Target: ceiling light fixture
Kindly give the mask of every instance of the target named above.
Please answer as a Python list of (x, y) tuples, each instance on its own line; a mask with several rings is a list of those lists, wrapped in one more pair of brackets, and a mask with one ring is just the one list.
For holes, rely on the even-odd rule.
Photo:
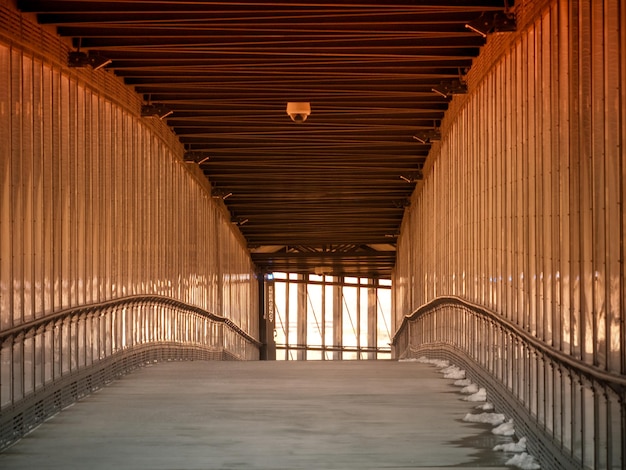
[(249, 220), (248, 218), (238, 217), (240, 218), (238, 218), (231, 220), (231, 223), (239, 227), (240, 227), (246, 224)]
[(210, 156), (203, 152), (195, 151), (187, 151), (184, 158), (187, 163), (195, 163), (201, 165), (210, 159)]
[[(410, 202), (408, 199), (405, 199), (397, 201), (392, 201), (394, 206), (395, 207), (399, 209), (403, 209), (410, 206)], [(404, 179), (406, 178), (400, 177)]]
[(307, 119), (311, 112), (311, 107), (309, 102), (288, 102), (286, 110), (287, 114), (290, 116), (291, 120), (297, 123), (303, 123)]
[(226, 192), (222, 190), (218, 189), (214, 189), (211, 194), (213, 198), (218, 198), (224, 200), (232, 196), (234, 194), (231, 192)]
[(424, 178), (423, 177), (421, 170), (416, 170), (415, 172), (407, 176), (403, 175), (400, 175), (400, 179), (408, 183), (414, 183)]
[(147, 104), (142, 106), (141, 112), (141, 116), (145, 117), (149, 117), (153, 116), (157, 117), (161, 120), (173, 114), (173, 110), (162, 104)]
[(91, 66), (94, 70), (98, 70), (112, 63), (112, 60), (97, 53), (94, 54), (82, 52), (80, 50), (82, 38), (78, 38), (77, 51), (70, 51), (68, 55), (68, 67), (81, 68)]
[(314, 274), (318, 276), (327, 275), (331, 274), (332, 271), (330, 267), (326, 266), (317, 266), (315, 267), (314, 268)]
[(416, 132), (414, 136), (413, 134), (413, 139), (423, 144), (427, 144), (431, 143), (435, 141), (441, 141), (441, 134), (439, 129), (427, 129)]
[(477, 19), (465, 24), (466, 28), (485, 38), (491, 33), (504, 32), (512, 32), (516, 31), (516, 23), (514, 14), (510, 12), (509, 13), (508, 8), (503, 12), (485, 12)]
[(68, 55), (68, 66), (76, 68), (83, 68), (89, 66), (91, 66), (94, 70), (98, 70), (112, 63), (112, 60), (102, 56), (98, 54), (93, 55), (78, 51), (71, 51)]
[(437, 86), (432, 88), (433, 92), (447, 99), (450, 95), (459, 94), (466, 94), (468, 91), (466, 82), (460, 79), (454, 79), (452, 80), (443, 81)]

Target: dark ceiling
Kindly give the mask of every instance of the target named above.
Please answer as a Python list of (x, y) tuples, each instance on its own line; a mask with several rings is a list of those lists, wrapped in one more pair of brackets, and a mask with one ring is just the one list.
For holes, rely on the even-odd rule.
[[(164, 118), (188, 150), (187, 159), (197, 161), (214, 188), (214, 196), (223, 198), (234, 223), (238, 225), (260, 270), (388, 277), (395, 262), (395, 245), (403, 214), (450, 98), (432, 91), (443, 84), (454, 87), (471, 65), (485, 39), (464, 26), (487, 12), (504, 11), (505, 0), (276, 1), (142, 1), (22, 0), (17, 2), (21, 11), (37, 13), (39, 23), (57, 26), (59, 35), (73, 39), (74, 47), (94, 58), (104, 57), (113, 60), (106, 68), (120, 77), (154, 107), (174, 111)], [(293, 123), (285, 111), (288, 102), (310, 102), (311, 112), (305, 123)]]

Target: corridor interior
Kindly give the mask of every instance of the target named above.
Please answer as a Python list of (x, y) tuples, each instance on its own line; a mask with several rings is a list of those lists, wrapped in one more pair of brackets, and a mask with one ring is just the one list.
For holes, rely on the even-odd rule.
[(626, 467), (626, 11), (625, 0), (59, 0), (0, 0), (0, 468), (490, 468), (622, 470)]
[(495, 425), (464, 421), (467, 414), (486, 415), (476, 407), (486, 402), (467, 401), (468, 396), (432, 364), (380, 360), (376, 361), (278, 361), (271, 362), (177, 361), (150, 365), (132, 372), (57, 414), (0, 455), (0, 467), (7, 470), (89, 468), (95, 470), (118, 468), (150, 470), (267, 469), (422, 469), (506, 469), (505, 463), (520, 454), (493, 450), (495, 446), (518, 442), (516, 437), (494, 434)]

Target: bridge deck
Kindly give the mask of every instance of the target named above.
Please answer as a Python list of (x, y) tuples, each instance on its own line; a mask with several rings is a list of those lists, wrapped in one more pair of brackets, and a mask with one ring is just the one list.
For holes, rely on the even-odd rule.
[(358, 362), (182, 362), (159, 364), (136, 371), (60, 413), (0, 455), (0, 468), (7, 469), (131, 468), (136, 469), (325, 469), (502, 468), (508, 456), (492, 451), (492, 446), (504, 439), (492, 435), (489, 426), (466, 423), (460, 420), (476, 405), (462, 400), (457, 388), (429, 365), (384, 361)]

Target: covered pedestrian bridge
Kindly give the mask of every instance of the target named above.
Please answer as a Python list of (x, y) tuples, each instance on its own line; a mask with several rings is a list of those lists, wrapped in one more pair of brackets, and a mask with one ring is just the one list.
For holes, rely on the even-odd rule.
[[(147, 363), (187, 360), (273, 360), (296, 360), (305, 368), (335, 360), (371, 361), (372, 374), (395, 373), (381, 397), (394, 390), (408, 403), (400, 359), (448, 360), (486, 391), (496, 410), (515, 422), (517, 437), (528, 437), (528, 451), (543, 468), (622, 469), (626, 463), (626, 277), (625, 272), (626, 8), (621, 0), (500, 0), (292, 1), (0, 0), (0, 448), (7, 457), (13, 444), (58, 411)], [(434, 401), (416, 388), (414, 400), (423, 404)]]

